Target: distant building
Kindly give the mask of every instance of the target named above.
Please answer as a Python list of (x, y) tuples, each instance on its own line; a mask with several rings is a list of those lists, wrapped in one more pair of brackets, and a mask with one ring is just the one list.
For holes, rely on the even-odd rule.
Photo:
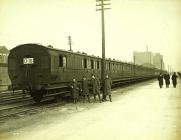
[(160, 53), (156, 53), (154, 56), (153, 63), (154, 66), (159, 69), (163, 69), (164, 70), (165, 69), (164, 60), (163, 62), (163, 57)]
[(9, 84), (10, 86), (10, 81), (8, 73), (8, 59), (9, 51), (6, 47), (2, 46), (0, 46), (0, 91), (3, 90), (7, 90), (8, 86)]
[(163, 56), (159, 53), (157, 53), (155, 54), (147, 50), (146, 52), (140, 52), (134, 51), (133, 54), (133, 59), (134, 63), (138, 65), (142, 65), (146, 67), (149, 67), (156, 68), (164, 70), (165, 68), (164, 62), (163, 60)]
[(148, 67), (153, 67), (153, 53), (149, 51), (144, 52), (140, 52), (134, 51), (133, 54), (133, 59), (135, 60), (133, 60), (135, 64), (142, 65), (144, 65)]
[(7, 63), (8, 61), (9, 50), (4, 46), (0, 46), (0, 63)]

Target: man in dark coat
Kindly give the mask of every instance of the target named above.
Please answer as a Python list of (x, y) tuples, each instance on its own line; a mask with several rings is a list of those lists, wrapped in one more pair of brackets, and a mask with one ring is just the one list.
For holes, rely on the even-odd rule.
[(96, 76), (92, 75), (91, 81), (92, 89), (94, 97), (94, 101), (96, 101), (96, 95), (98, 95), (99, 101), (100, 102), (101, 102), (100, 93), (100, 83), (98, 79), (94, 77)]
[(84, 102), (87, 97), (89, 104), (90, 102), (89, 90), (87, 78), (84, 76), (83, 76), (81, 88), (83, 94)]
[(178, 77), (175, 72), (174, 72), (172, 76), (172, 82), (174, 87), (176, 88), (177, 82), (177, 77)]
[(165, 84), (166, 84), (166, 88), (169, 88), (170, 82), (170, 77), (169, 73), (165, 73), (167, 74), (164, 74)]
[(158, 77), (159, 85), (161, 89), (163, 85), (163, 77), (161, 73), (160, 73)]
[(73, 102), (76, 104), (78, 100), (79, 95), (79, 91), (78, 84), (75, 78), (74, 78), (72, 83), (71, 86), (72, 90), (72, 94)]
[(111, 88), (112, 82), (111, 78), (107, 75), (106, 74), (105, 83), (105, 101), (108, 94), (110, 101), (111, 102), (112, 102), (111, 95)]

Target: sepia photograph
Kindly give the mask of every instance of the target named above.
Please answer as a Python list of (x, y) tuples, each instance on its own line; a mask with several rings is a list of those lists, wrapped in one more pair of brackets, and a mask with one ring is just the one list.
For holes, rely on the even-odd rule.
[(181, 28), (181, 0), (0, 0), (0, 140), (31, 140), (35, 139), (42, 140), (155, 140), (181, 140), (181, 134)]

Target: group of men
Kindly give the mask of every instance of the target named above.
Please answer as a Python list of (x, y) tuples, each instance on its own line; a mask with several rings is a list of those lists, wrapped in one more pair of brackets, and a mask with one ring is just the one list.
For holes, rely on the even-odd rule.
[(98, 99), (100, 103), (103, 101), (107, 101), (106, 97), (109, 96), (110, 103), (111, 101), (112, 103), (111, 92), (111, 88), (112, 82), (111, 78), (107, 75), (106, 74), (105, 81), (105, 95), (104, 97), (103, 95), (101, 100), (101, 95), (100, 88), (101, 88), (99, 79), (94, 76), (96, 75), (92, 75), (91, 79), (90, 84), (89, 83), (86, 77), (87, 76), (83, 76), (81, 83), (82, 84), (78, 84), (78, 83), (75, 78), (74, 78), (72, 83), (70, 87), (72, 88), (72, 94), (73, 102), (76, 103), (79, 99), (80, 95), (82, 96), (84, 101), (87, 99), (90, 104), (90, 96), (89, 85), (91, 86), (92, 91), (94, 98), (94, 103), (96, 100), (96, 96), (98, 96)]
[[(166, 73), (162, 75), (162, 73), (160, 73), (160, 75), (158, 77), (159, 85), (161, 89), (163, 86), (163, 78), (165, 81), (166, 88), (169, 88), (170, 82), (170, 74), (168, 73)], [(174, 86), (175, 89), (177, 84), (177, 79), (178, 75), (177, 77), (176, 73), (175, 71), (171, 77), (173, 86)]]

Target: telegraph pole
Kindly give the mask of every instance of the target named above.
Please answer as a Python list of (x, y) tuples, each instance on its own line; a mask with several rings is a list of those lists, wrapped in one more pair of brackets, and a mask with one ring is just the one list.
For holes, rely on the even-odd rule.
[(72, 51), (72, 41), (71, 36), (68, 36), (68, 42), (70, 49), (69, 51)]
[(96, 11), (101, 11), (101, 16), (102, 32), (102, 61), (101, 65), (102, 63), (101, 68), (102, 68), (101, 71), (101, 75), (103, 94), (103, 98), (104, 100), (106, 96), (105, 95), (105, 25), (104, 14), (104, 10), (107, 10), (111, 8), (107, 8), (104, 6), (110, 5), (110, 0), (96, 0)]

